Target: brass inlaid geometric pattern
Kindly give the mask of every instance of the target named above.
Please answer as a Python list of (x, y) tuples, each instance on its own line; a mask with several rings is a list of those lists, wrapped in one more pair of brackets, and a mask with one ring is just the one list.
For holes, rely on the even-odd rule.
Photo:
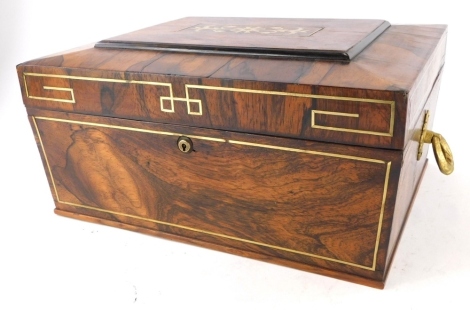
[[(389, 180), (391, 167), (391, 162), (376, 159), (315, 151), (277, 146), (273, 145), (261, 144), (254, 143), (236, 140), (229, 140), (218, 138), (188, 135), (183, 133), (150, 130), (146, 129), (89, 122), (76, 121), (65, 119), (32, 116), (34, 127), (41, 146), (41, 150), (44, 158), (57, 202), (81, 208), (133, 218), (160, 224), (228, 239), (256, 245), (296, 254), (302, 255), (350, 266), (372, 271), (375, 271), (382, 227), (385, 206)], [(129, 214), (107, 210), (95, 207), (64, 201), (60, 199), (54, 178), (48, 158), (36, 120), (60, 122), (98, 127), (111, 128), (119, 130), (123, 130), (141, 132), (160, 135), (179, 136), (183, 135), (195, 139), (199, 139), (222, 143), (228, 143), (246, 146), (247, 147), (257, 147), (283, 151), (303, 153), (319, 156), (324, 156), (340, 158), (348, 160), (354, 160), (370, 162), (370, 163), (384, 165), (384, 172), (385, 176), (384, 180), (382, 200), (380, 206), (380, 211), (374, 248), (373, 262), (371, 266), (366, 266), (333, 258), (300, 251), (271, 244), (264, 243), (253, 240), (245, 239), (196, 228), (158, 220), (150, 218), (145, 218)]]
[[(46, 97), (34, 96), (30, 95), (26, 78), (26, 76), (46, 77), (53, 78), (76, 80), (93, 81), (127, 84), (131, 84), (150, 85), (166, 87), (168, 88), (169, 96), (160, 96), (160, 105), (161, 111), (169, 113), (175, 113), (174, 106), (175, 101), (181, 101), (186, 102), (188, 115), (202, 115), (202, 104), (200, 99), (190, 99), (186, 88), (186, 98), (178, 98), (173, 96), (172, 84), (163, 82), (139, 81), (102, 78), (83, 77), (77, 76), (59, 75), (36, 73), (28, 73), (24, 72), (23, 77), (27, 97), (32, 99), (53, 101), (67, 103), (75, 103), (75, 100), (72, 88), (64, 88), (44, 86), (44, 89), (66, 90), (70, 90), (72, 96), (72, 100), (64, 99), (59, 99)], [(194, 102), (197, 103), (199, 108), (197, 111), (193, 111), (190, 104)], [(170, 102), (170, 108), (165, 108), (165, 103)]]
[[(354, 117), (359, 117), (359, 115), (339, 112), (312, 110), (311, 121), (311, 128), (318, 129), (347, 132), (383, 136), (393, 137), (393, 133), (395, 118), (395, 101), (374, 99), (321, 95), (274, 91), (235, 88), (231, 87), (223, 87), (204, 85), (199, 85), (185, 84), (185, 98), (174, 97), (172, 83), (158, 82), (101, 78), (61, 75), (34, 73), (23, 73), (24, 81), (27, 97), (32, 99), (58, 101), (59, 102), (71, 103), (71, 100), (40, 97), (31, 96), (28, 92), (26, 76), (48, 77), (55, 78), (75, 80), (96, 81), (116, 83), (150, 85), (168, 87), (169, 96), (160, 96), (160, 108), (162, 112), (171, 113), (175, 113), (175, 102), (181, 101), (186, 103), (188, 115), (194, 115), (198, 116), (203, 115), (203, 107), (201, 99), (191, 99), (189, 93), (190, 89), (197, 89), (239, 93), (244, 93), (301, 98), (321, 99), (367, 103), (382, 104), (390, 105), (390, 123), (388, 132), (370, 131), (335, 127), (333, 126), (322, 126), (315, 123), (315, 114), (325, 114)], [(73, 102), (75, 102), (73, 91), (71, 88), (54, 88), (57, 90), (70, 90)], [(193, 110), (190, 103), (196, 103), (198, 108)]]

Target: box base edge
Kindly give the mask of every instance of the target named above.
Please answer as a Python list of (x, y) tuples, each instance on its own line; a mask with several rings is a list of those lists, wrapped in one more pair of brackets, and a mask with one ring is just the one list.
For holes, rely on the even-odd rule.
[(279, 265), (296, 269), (321, 275), (370, 287), (380, 289), (384, 289), (384, 281), (380, 281), (369, 279), (354, 275), (314, 266), (308, 265), (249, 251), (229, 247), (171, 234), (155, 230), (132, 225), (85, 215), (62, 210), (56, 208), (54, 212), (58, 215), (79, 220), (128, 230), (184, 243), (220, 251), (227, 253), (254, 259)]

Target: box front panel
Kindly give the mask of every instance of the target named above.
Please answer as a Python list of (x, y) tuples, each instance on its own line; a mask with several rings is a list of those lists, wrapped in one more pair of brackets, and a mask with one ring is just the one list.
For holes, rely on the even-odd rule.
[[(390, 197), (389, 188), (394, 186), (393, 162), (397, 160), (396, 152), (386, 151), (374, 155), (366, 149), (290, 140), (191, 128), (77, 115), (54, 112), (49, 112), (31, 117), (58, 207), (70, 211), (157, 230), (313, 265), (326, 266), (330, 269), (347, 270), (369, 276), (381, 268), (381, 244), (387, 235), (389, 212), (386, 208)], [(179, 136), (190, 137), (195, 151), (185, 154), (176, 146)]]

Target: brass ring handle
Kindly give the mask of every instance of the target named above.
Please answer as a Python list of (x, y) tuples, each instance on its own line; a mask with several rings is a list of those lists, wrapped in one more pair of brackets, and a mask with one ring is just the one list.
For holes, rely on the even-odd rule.
[(442, 135), (435, 133), (431, 131), (425, 131), (423, 136), (423, 143), (432, 143), (434, 154), (439, 168), (442, 173), (448, 175), (452, 173), (454, 169), (454, 162), (452, 153), (449, 146), (446, 141)]
[(419, 140), (417, 159), (420, 160), (423, 152), (423, 147), (424, 143), (432, 143), (433, 149), (434, 154), (438, 165), (441, 172), (447, 175), (451, 174), (454, 170), (454, 162), (452, 153), (449, 146), (443, 136), (427, 129), (429, 119), (430, 115), (429, 111), (425, 111), (423, 124)]

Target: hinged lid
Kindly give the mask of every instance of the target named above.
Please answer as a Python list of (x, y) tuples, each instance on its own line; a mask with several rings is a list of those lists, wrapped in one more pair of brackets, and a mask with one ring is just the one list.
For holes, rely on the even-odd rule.
[[(187, 126), (362, 146), (403, 150), (415, 136), (416, 128), (421, 129), (422, 112), (427, 103), (437, 96), (438, 76), (444, 62), (447, 28), (443, 25), (411, 25), (389, 26), (385, 21), (345, 20), (187, 18), (97, 43), (103, 47), (125, 47), (124, 49), (86, 47), (78, 50), (31, 61), (17, 66), (26, 107), (163, 123), (181, 124)], [(310, 59), (289, 59), (295, 57), (311, 57), (316, 56), (335, 58), (356, 56), (348, 62)], [(194, 53), (171, 52), (189, 45), (201, 48)], [(211, 55), (218, 52), (233, 53), (222, 48), (238, 46), (237, 55)], [(263, 59), (274, 54), (285, 58)]]
[(243, 55), (257, 57), (282, 58), (321, 59), (349, 61), (357, 55), (386, 29), (391, 25), (385, 20), (350, 20), (326, 19), (230, 18), (189, 17), (147, 28), (101, 41), (97, 43), (94, 47), (105, 48), (117, 48), (147, 50), (156, 50), (213, 54)]

